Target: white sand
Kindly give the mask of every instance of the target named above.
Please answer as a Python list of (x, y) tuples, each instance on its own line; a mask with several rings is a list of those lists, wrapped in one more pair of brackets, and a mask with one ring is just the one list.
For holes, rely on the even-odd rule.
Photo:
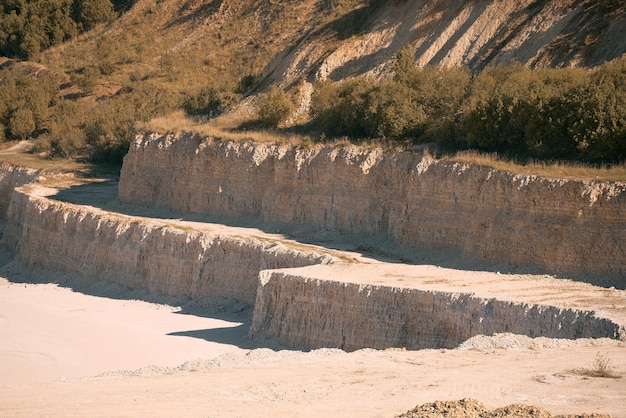
[[(175, 308), (134, 300), (118, 300), (81, 294), (52, 284), (32, 284), (12, 283), (0, 278), (0, 333), (2, 340), (0, 347), (0, 386), (13, 386), (18, 384), (65, 379), (94, 375), (110, 370), (138, 368), (153, 364), (164, 366), (176, 366), (189, 359), (198, 357), (209, 358), (228, 352), (239, 352), (244, 351), (234, 345), (205, 340), (201, 337), (208, 330), (221, 330), (234, 339), (241, 339), (247, 332), (240, 323), (177, 313)], [(170, 335), (175, 333), (188, 335)]]

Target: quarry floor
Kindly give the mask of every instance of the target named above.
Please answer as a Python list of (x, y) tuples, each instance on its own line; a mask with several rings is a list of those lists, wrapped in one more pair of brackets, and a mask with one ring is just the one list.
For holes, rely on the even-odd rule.
[[(253, 310), (227, 304), (200, 309), (180, 308), (176, 300), (157, 299), (104, 283), (97, 284), (57, 271), (32, 269), (11, 258), (10, 249), (0, 249), (0, 416), (167, 416), (250, 417), (255, 416), (292, 417), (344, 416), (389, 417), (402, 413), (421, 403), (474, 397), (491, 409), (517, 402), (540, 406), (553, 414), (600, 413), (626, 418), (626, 343), (608, 339), (557, 340), (504, 334), (475, 337), (455, 349), (408, 351), (400, 349), (376, 350), (366, 349), (348, 353), (333, 348), (306, 352), (253, 343), (246, 337)], [(558, 305), (568, 299), (575, 307), (594, 308), (624, 322), (624, 291), (594, 287), (567, 281), (568, 295), (562, 280), (547, 277), (422, 266), (433, 289), (461, 291), (469, 286), (478, 293), (507, 295), (514, 300), (531, 300)], [(114, 200), (115, 183), (66, 188), (57, 198), (134, 215), (164, 218), (183, 224), (196, 221), (153, 210), (121, 205)], [(382, 258), (365, 255), (327, 235), (328, 252), (343, 251), (344, 257), (369, 264), (357, 272), (363, 281), (371, 271), (385, 267), (396, 273), (405, 268)], [(280, 233), (272, 225), (259, 230), (242, 222), (242, 226), (209, 225), (205, 227), (254, 234)], [(611, 372), (623, 378), (591, 377), (584, 370), (595, 369), (598, 358), (608, 360)], [(41, 195), (52, 193), (51, 189), (41, 188)], [(404, 281), (396, 274), (396, 285)]]

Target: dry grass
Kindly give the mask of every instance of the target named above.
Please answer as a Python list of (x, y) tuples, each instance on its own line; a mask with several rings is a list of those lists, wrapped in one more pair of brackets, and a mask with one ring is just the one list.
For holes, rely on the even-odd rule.
[(609, 378), (618, 379), (622, 377), (621, 375), (613, 371), (610, 365), (610, 361), (608, 357), (598, 352), (593, 363), (592, 368), (587, 369), (585, 368), (579, 369), (575, 371), (578, 374), (585, 376), (592, 377)]
[(95, 167), (91, 164), (81, 163), (68, 159), (56, 159), (52, 160), (43, 158), (38, 155), (29, 153), (8, 153), (0, 155), (0, 162), (5, 162), (15, 166), (27, 167), (35, 169), (40, 169), (46, 171), (61, 172), (84, 171), (90, 171)]
[(240, 142), (249, 141), (261, 143), (284, 143), (304, 147), (313, 145), (313, 139), (309, 136), (270, 130), (239, 130), (234, 127), (246, 121), (222, 123), (216, 122), (215, 120), (205, 121), (201, 119), (189, 117), (182, 111), (177, 111), (166, 116), (156, 118), (144, 123), (138, 124), (138, 129), (166, 133), (184, 131), (197, 133), (211, 137)]
[(487, 154), (474, 151), (463, 151), (451, 156), (444, 157), (443, 160), (475, 164), (485, 166), (492, 167), (496, 169), (526, 175), (535, 175), (545, 177), (564, 179), (589, 180), (612, 181), (626, 181), (626, 165), (599, 168), (578, 163), (550, 162), (534, 162), (524, 165), (501, 159), (495, 154)]
[(30, 147), (23, 148), (20, 144), (15, 144), (8, 142), (2, 144), (3, 146), (0, 152), (0, 163), (7, 163), (14, 166), (22, 167), (26, 167), (37, 170), (42, 170), (43, 173), (53, 174), (57, 175), (67, 173), (76, 176), (88, 178), (103, 177), (109, 178), (119, 175), (119, 169), (115, 167), (81, 162), (69, 158), (61, 159), (49, 159), (39, 154), (29, 152)]

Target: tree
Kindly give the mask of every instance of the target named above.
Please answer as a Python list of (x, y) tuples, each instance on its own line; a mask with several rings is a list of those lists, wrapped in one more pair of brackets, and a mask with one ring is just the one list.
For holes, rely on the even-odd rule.
[(24, 139), (35, 130), (35, 120), (33, 114), (31, 110), (26, 108), (20, 108), (14, 112), (13, 116), (9, 119), (9, 129), (12, 135), (23, 138)]
[(110, 0), (5, 0), (0, 8), (0, 55), (24, 58), (30, 58), (43, 50), (75, 37), (79, 32), (92, 29), (95, 25), (113, 20), (116, 16), (113, 5)]
[(415, 54), (413, 48), (409, 44), (396, 54), (396, 60), (394, 64), (394, 80), (402, 84), (408, 84), (413, 77), (417, 67), (415, 63)]
[(83, 30), (87, 31), (92, 29), (97, 25), (101, 23), (107, 23), (115, 19), (116, 15), (113, 5), (110, 0), (76, 0), (74, 4), (75, 6), (75, 20), (81, 25)]
[(367, 126), (367, 136), (388, 139), (397, 139), (403, 137), (415, 137), (420, 135), (424, 129), (426, 122), (426, 116), (421, 106), (416, 102), (414, 92), (406, 86), (397, 82), (387, 82), (380, 85), (367, 95), (367, 104), (365, 112), (365, 122)]

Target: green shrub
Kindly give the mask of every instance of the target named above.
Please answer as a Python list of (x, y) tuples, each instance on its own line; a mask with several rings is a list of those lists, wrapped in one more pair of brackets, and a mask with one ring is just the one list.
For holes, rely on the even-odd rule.
[(35, 152), (46, 152), (50, 157), (72, 157), (85, 154), (86, 150), (85, 132), (77, 124), (77, 117), (80, 113), (78, 104), (68, 100), (60, 100), (55, 107), (55, 111), (49, 123), (48, 133), (38, 138), (35, 143)]
[(240, 94), (244, 94), (250, 90), (254, 85), (257, 81), (257, 77), (253, 76), (255, 75), (250, 75), (243, 76), (239, 81), (235, 90), (235, 92)]
[(86, 31), (92, 29), (97, 25), (103, 23), (108, 23), (116, 18), (116, 14), (113, 5), (110, 0), (81, 0), (74, 3), (74, 13), (75, 19), (82, 29)]
[(365, 133), (368, 137), (388, 139), (398, 139), (406, 137), (416, 137), (422, 134), (426, 126), (426, 115), (421, 105), (417, 102), (414, 92), (405, 85), (395, 82), (388, 82), (381, 84), (373, 90), (369, 91), (366, 97), (366, 104), (364, 116), (365, 122)]
[(62, 130), (56, 126), (51, 126), (50, 132), (38, 138), (35, 142), (34, 151), (40, 153), (45, 153), (52, 157), (60, 157), (64, 158), (71, 157), (75, 157), (84, 154), (86, 146), (85, 139), (85, 134), (83, 130), (79, 128), (71, 126)]
[(282, 90), (275, 88), (273, 88), (261, 101), (259, 106), (258, 113), (259, 120), (264, 127), (271, 128), (275, 128), (289, 116), (294, 110), (294, 106), (293, 104)]
[(356, 78), (342, 82), (334, 83), (327, 81), (318, 83), (311, 99), (311, 112), (317, 127), (327, 136), (347, 136), (355, 138), (361, 138), (368, 137), (374, 125), (366, 120), (366, 113), (371, 93), (377, 86), (373, 80), (360, 78)]
[(12, 135), (24, 139), (34, 131), (36, 127), (34, 118), (33, 113), (30, 109), (26, 108), (21, 108), (16, 110), (9, 120), (9, 129)]
[(87, 144), (90, 148), (89, 153), (92, 160), (100, 162), (105, 162), (113, 164), (121, 164), (124, 156), (127, 152), (134, 135), (135, 108), (131, 103), (125, 100), (109, 100), (100, 103), (91, 109), (91, 114), (84, 126), (85, 138)]
[(15, 77), (10, 71), (3, 71), (0, 75), (0, 122), (8, 126), (10, 118), (14, 116), (17, 110), (22, 109), (27, 109), (31, 112), (35, 125), (33, 131), (44, 128), (49, 115), (49, 107), (53, 101), (59, 89), (56, 77), (49, 75), (41, 75), (37, 78), (28, 76)]
[(72, 82), (78, 85), (84, 93), (91, 94), (96, 86), (98, 82), (99, 77), (101, 73), (100, 70), (95, 67), (90, 66), (88, 67), (84, 67), (72, 74), (71, 73), (71, 78)]
[(214, 87), (203, 87), (195, 94), (189, 95), (185, 100), (183, 106), (187, 114), (192, 115), (203, 115), (212, 116), (218, 113), (223, 104), (222, 100), (224, 96)]

